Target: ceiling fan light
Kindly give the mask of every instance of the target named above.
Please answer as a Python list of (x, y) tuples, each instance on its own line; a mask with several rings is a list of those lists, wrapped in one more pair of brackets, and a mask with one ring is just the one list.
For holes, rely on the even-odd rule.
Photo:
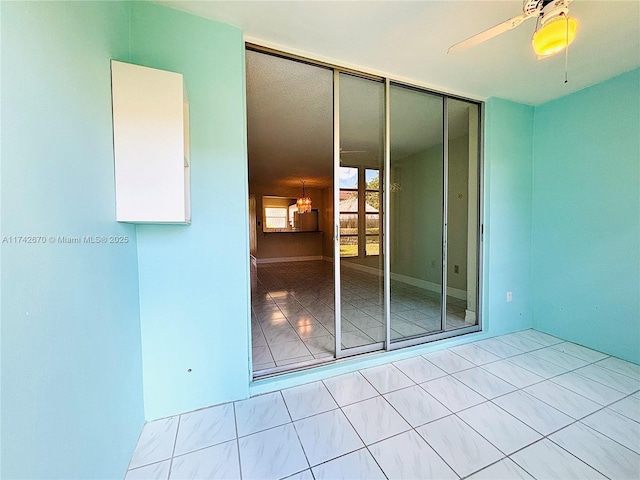
[(546, 23), (542, 27), (534, 33), (532, 40), (533, 48), (537, 55), (542, 56), (547, 56), (552, 55), (561, 51), (571, 44), (575, 38), (577, 27), (577, 21), (573, 18), (562, 15)]

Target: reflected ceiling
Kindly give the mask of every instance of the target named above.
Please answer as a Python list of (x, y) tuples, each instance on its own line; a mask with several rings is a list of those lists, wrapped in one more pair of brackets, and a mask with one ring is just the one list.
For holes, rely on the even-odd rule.
[(307, 187), (325, 187), (331, 185), (333, 165), (333, 107), (332, 94), (333, 71), (265, 54), (246, 51), (247, 73), (247, 100), (249, 185), (284, 186), (299, 186), (302, 179), (306, 180)]
[[(246, 51), (247, 89), (249, 180), (250, 185), (299, 187), (302, 178), (310, 188), (327, 188), (333, 184), (333, 70), (252, 51)], [(341, 146), (342, 165), (376, 167), (383, 163), (384, 84), (371, 80), (341, 73), (340, 78)], [(442, 141), (442, 98), (394, 85), (391, 96), (391, 153), (394, 158), (402, 158), (427, 149)], [(449, 101), (449, 138), (456, 138), (468, 133), (468, 104), (460, 101)]]

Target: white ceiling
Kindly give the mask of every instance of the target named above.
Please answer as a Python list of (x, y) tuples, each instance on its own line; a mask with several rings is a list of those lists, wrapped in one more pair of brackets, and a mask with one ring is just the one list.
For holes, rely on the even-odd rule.
[(535, 105), (560, 97), (640, 66), (640, 4), (639, 0), (619, 1), (574, 0), (569, 13), (579, 21), (577, 38), (570, 48), (569, 63), (569, 84), (564, 84), (564, 54), (538, 61), (532, 51), (530, 40), (536, 23), (532, 18), (519, 27), (474, 48), (454, 55), (446, 55), (447, 47), (520, 13), (522, 9), (522, 0), (502, 1), (263, 1), (160, 1), (170, 6), (240, 27), (244, 32), (246, 40), (280, 48), (286, 51), (386, 75), (396, 79), (480, 99), (496, 96), (528, 104)]

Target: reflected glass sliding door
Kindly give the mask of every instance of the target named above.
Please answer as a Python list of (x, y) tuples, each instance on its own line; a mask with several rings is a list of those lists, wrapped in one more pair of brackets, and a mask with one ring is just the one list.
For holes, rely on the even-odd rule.
[(446, 231), (447, 263), (446, 279), (447, 293), (445, 330), (455, 330), (477, 325), (477, 297), (478, 287), (477, 274), (479, 209), (478, 204), (478, 125), (479, 109), (477, 104), (461, 100), (448, 98), (447, 103), (447, 131), (448, 135), (447, 176), (447, 227)]
[(335, 78), (338, 104), (336, 112), (339, 116), (336, 146), (335, 198), (337, 231), (336, 242), (336, 270), (339, 287), (336, 305), (336, 312), (340, 311), (339, 326), (336, 330), (336, 353), (338, 357), (383, 348), (386, 337), (384, 290), (384, 261), (382, 247), (382, 187), (384, 175), (384, 114), (385, 86), (384, 82), (337, 72)]

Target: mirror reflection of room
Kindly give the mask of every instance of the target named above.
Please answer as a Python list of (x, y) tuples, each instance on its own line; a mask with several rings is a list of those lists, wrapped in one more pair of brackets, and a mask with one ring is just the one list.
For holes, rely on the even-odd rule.
[(250, 208), (251, 245), (253, 369), (257, 374), (284, 367), (290, 368), (334, 358), (334, 348), (333, 215), (333, 74), (332, 70), (249, 50), (246, 53)]
[(249, 49), (246, 54), (248, 131), (249, 216), (252, 292), (252, 347), (254, 376), (258, 377), (311, 366), (347, 356), (414, 345), (434, 338), (477, 331), (479, 220), (479, 104), (368, 76), (356, 74)]

